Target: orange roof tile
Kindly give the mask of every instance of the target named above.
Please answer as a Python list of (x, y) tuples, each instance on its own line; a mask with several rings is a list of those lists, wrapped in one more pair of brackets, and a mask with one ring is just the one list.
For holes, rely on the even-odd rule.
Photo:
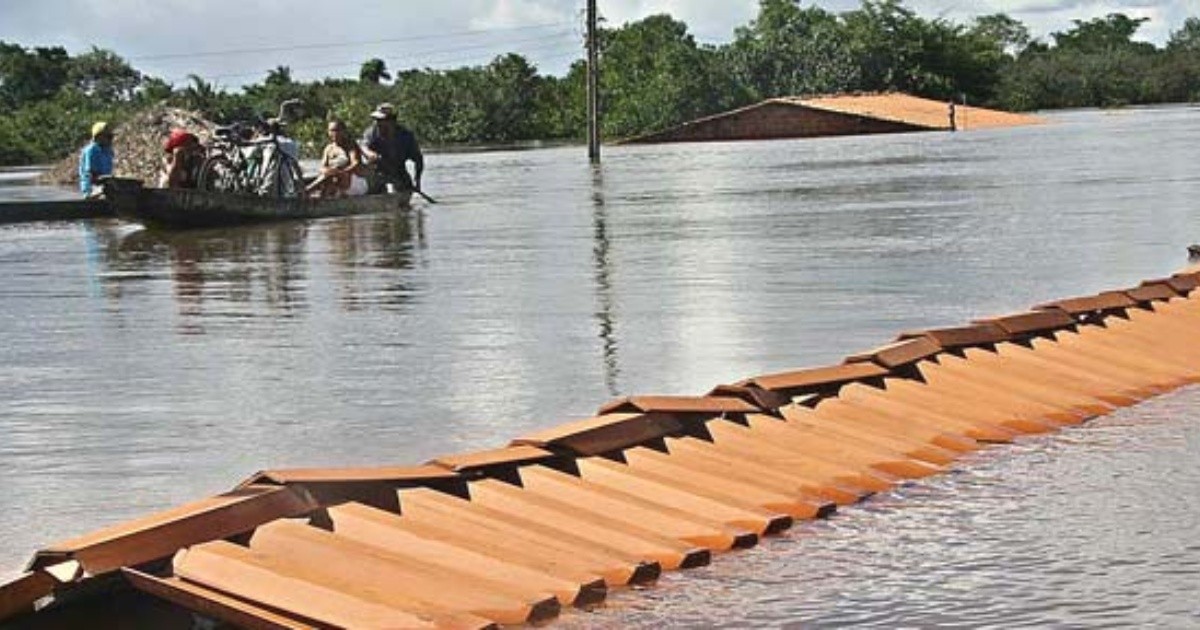
[[(911, 124), (933, 129), (949, 129), (949, 106), (947, 102), (923, 98), (900, 93), (883, 93), (879, 94), (857, 94), (826, 96), (812, 98), (792, 97), (781, 100), (823, 110)], [(960, 130), (1019, 126), (1037, 124), (1044, 122), (1038, 117), (964, 105), (956, 105), (956, 123)]]

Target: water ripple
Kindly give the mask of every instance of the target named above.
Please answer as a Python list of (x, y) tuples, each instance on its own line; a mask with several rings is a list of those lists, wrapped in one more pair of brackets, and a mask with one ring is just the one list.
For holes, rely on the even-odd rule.
[[(893, 338), (899, 330), (948, 325), (1049, 300), (1127, 285), (1177, 269), (1196, 226), (1200, 116), (1194, 109), (1058, 114), (1056, 124), (995, 132), (612, 148), (594, 169), (577, 148), (429, 156), (425, 184), (443, 203), (409, 212), (185, 233), (157, 232), (113, 220), (0, 227), (0, 571), (18, 567), (41, 545), (230, 488), (254, 470), (285, 466), (398, 465), (505, 443), (512, 437), (593, 413), (604, 400), (626, 394), (693, 394), (752, 375), (825, 363)], [(907, 485), (744, 552), (723, 555), (709, 568), (666, 575), (655, 588), (617, 591), (601, 613), (569, 613), (566, 625), (609, 627), (1200, 627), (1195, 591), (1200, 579), (1199, 394), (1189, 389), (1059, 434), (973, 454), (948, 474)], [(77, 193), (22, 184), (0, 186), (2, 198), (53, 198)]]

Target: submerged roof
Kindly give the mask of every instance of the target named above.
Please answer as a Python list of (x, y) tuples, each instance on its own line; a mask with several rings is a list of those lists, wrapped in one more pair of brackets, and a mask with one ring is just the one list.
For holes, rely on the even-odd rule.
[[(0, 624), (23, 616), (21, 627), (110, 627), (122, 625), (105, 616), (123, 615), (124, 627), (193, 627), (192, 613), (242, 627), (267, 629), (440, 627), (477, 628), (549, 621), (567, 607), (591, 608), (604, 602), (609, 588), (652, 583), (662, 571), (707, 565), (715, 552), (749, 547), (801, 519), (818, 517), (904, 480), (933, 475), (983, 441), (1009, 441), (1018, 434), (1046, 432), (1193, 381), (1200, 333), (1194, 332), (1200, 275), (1193, 271), (1118, 291), (1048, 303), (1025, 312), (984, 320), (974, 326), (908, 332), (898, 342), (852, 355), (841, 365), (753, 377), (703, 397), (641, 396), (612, 401), (590, 418), (518, 438), (500, 449), (444, 456), (418, 467), (264, 470), (226, 493), (50, 546), (37, 553), (24, 574), (0, 586)], [(1072, 343), (1053, 346), (1049, 341), (1068, 330)], [(142, 598), (113, 606), (112, 593)], [(60, 616), (74, 612), (79, 624), (69, 624)], [(839, 103), (872, 108), (872, 100)], [(1119, 313), (1108, 326), (1093, 321)], [(1105, 378), (1079, 380), (1089, 370)]]
[[(921, 131), (951, 131), (950, 103), (901, 93), (862, 93), (816, 96), (795, 96), (772, 98), (752, 105), (690, 121), (674, 127), (627, 139), (625, 143), (791, 138)], [(954, 128), (958, 131), (1039, 124), (1043, 120), (1035, 116), (957, 104), (954, 108)], [(780, 111), (790, 111), (790, 115), (781, 116)]]
[[(949, 104), (943, 101), (933, 100), (900, 93), (855, 94), (802, 98), (788, 98), (780, 100), (811, 108), (909, 124), (939, 130), (949, 130)], [(1043, 121), (1035, 116), (964, 105), (955, 105), (956, 125), (959, 130), (1020, 126), (1038, 124)]]

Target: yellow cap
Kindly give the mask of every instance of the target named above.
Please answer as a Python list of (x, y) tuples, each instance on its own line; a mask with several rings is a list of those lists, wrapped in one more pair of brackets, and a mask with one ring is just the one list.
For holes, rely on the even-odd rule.
[(102, 134), (108, 130), (108, 122), (101, 121), (93, 124), (91, 128), (91, 136), (94, 138)]

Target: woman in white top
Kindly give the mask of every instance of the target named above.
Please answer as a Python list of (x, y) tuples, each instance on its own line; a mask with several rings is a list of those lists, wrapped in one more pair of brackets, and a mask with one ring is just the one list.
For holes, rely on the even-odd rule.
[(350, 189), (353, 178), (362, 164), (362, 154), (358, 144), (347, 135), (345, 126), (342, 121), (335, 119), (329, 122), (327, 131), (330, 142), (323, 150), (320, 166), (320, 175), (308, 188), (310, 193), (316, 192), (320, 197), (331, 197), (344, 196)]

